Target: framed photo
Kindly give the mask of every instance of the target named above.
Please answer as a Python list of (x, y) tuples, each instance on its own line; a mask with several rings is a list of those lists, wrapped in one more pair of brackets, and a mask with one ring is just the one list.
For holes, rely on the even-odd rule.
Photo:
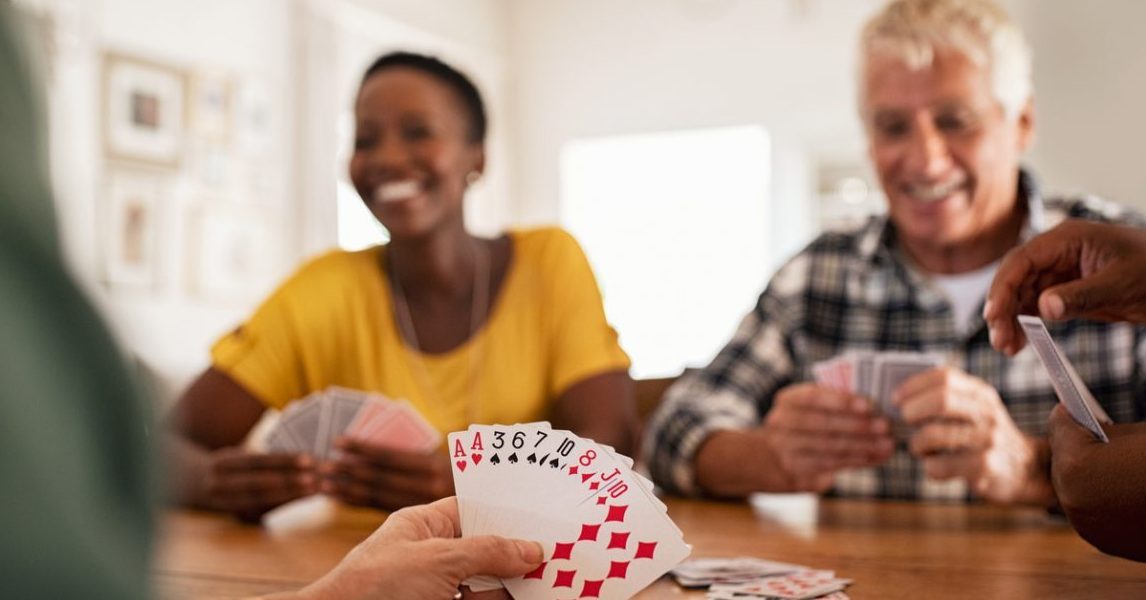
[(240, 81), (235, 92), (235, 100), (236, 112), (234, 118), (236, 147), (242, 153), (249, 156), (263, 156), (271, 149), (273, 142), (273, 131), (277, 124), (273, 107), (270, 83), (259, 79), (248, 79)]
[(277, 283), (282, 271), (281, 230), (276, 219), (268, 218), (269, 209), (260, 206), (214, 203), (197, 206), (190, 215), (188, 238), (188, 270), (191, 292), (204, 299), (225, 302), (244, 302), (267, 294)]
[(108, 52), (104, 59), (104, 131), (107, 153), (111, 158), (174, 167), (178, 165), (182, 152), (185, 116), (185, 78), (180, 70), (141, 59)]
[(198, 72), (192, 77), (191, 110), (191, 119), (192, 127), (197, 137), (219, 143), (228, 141), (232, 134), (232, 127), (235, 99), (234, 88), (231, 78), (224, 74), (209, 72)]
[(141, 171), (117, 169), (110, 172), (107, 180), (103, 232), (103, 259), (105, 280), (109, 285), (125, 287), (150, 288), (155, 286), (160, 262), (159, 251), (160, 204), (167, 188), (162, 175)]

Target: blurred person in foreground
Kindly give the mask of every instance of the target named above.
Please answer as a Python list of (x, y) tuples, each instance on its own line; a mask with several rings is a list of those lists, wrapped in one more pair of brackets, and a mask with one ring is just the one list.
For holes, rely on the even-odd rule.
[[(0, 147), (0, 349), (0, 473), (5, 481), (0, 496), (0, 587), (4, 597), (35, 598), (143, 599), (152, 596), (149, 582), (154, 530), (154, 499), (147, 432), (150, 420), (148, 404), (129, 374), (109, 331), (66, 271), (58, 244), (47, 166), (41, 107), (45, 106), (32, 83), (35, 75), (15, 9), (0, 1)], [(534, 543), (490, 537), (460, 539), (456, 501), (452, 498), (397, 512), (325, 577), (297, 592), (276, 595), (276, 599), (346, 599), (396, 597), (425, 600), (453, 597), (462, 581), (475, 574), (517, 576), (533, 570), (542, 560), (541, 548)], [(473, 597), (507, 598), (502, 590)]]
[(241, 445), (267, 408), (281, 409), (328, 385), (381, 393), (392, 399), (405, 399), (443, 434), (476, 424), (545, 421), (629, 453), (635, 425), (629, 362), (605, 316), (601, 296), (586, 257), (570, 234), (553, 227), (511, 231), (495, 238), (478, 237), (466, 228), (466, 193), (485, 171), (487, 118), (479, 91), (465, 75), (434, 57), (398, 52), (381, 56), (365, 72), (355, 102), (355, 139), (348, 173), (365, 206), (390, 234), (388, 243), (354, 252), (332, 251), (308, 262), (276, 290), (243, 325), (220, 339), (212, 349), (212, 365), (187, 389), (174, 411), (173, 422), (184, 472), (180, 496), (185, 504), (229, 512), (251, 522), (279, 504), (320, 491), (352, 504), (391, 510), (452, 495), (453, 483), (447, 453), (405, 451), (343, 438), (337, 459), (318, 465), (309, 455), (250, 453)]
[[(1036, 314), (1047, 320), (1089, 319), (1146, 323), (1146, 231), (1131, 228), (1074, 221), (1068, 221), (1008, 253), (997, 273), (983, 309), (995, 348), (1013, 356), (1026, 344), (1016, 319), (1018, 314)], [(1103, 443), (1071, 418), (1062, 406), (1056, 406), (1050, 418), (1051, 478), (1057, 498), (1070, 521), (1083, 538), (1105, 552), (1138, 561), (1146, 561), (1146, 423), (1103, 425), (1111, 442)]]
[[(980, 311), (985, 293), (1004, 253), (1065, 217), (1142, 224), (1142, 218), (1093, 197), (1043, 198), (1032, 173), (1019, 164), (1035, 133), (1030, 51), (1019, 29), (998, 5), (988, 0), (897, 0), (884, 6), (864, 27), (859, 44), (859, 113), (866, 132), (870, 157), (888, 203), (888, 216), (874, 216), (857, 229), (824, 233), (779, 270), (728, 344), (705, 369), (686, 376), (671, 389), (649, 426), (644, 449), (655, 482), (675, 492), (737, 498), (753, 492), (828, 492), (843, 496), (900, 499), (984, 500), (1001, 504), (1052, 505), (1045, 417), (1057, 401), (1048, 379), (1027, 376), (1039, 368), (1032, 356), (1012, 361), (992, 350)], [(1103, 405), (1116, 422), (1141, 418), (1146, 361), (1134, 352), (1146, 345), (1146, 328), (1086, 321), (1052, 330), (1087, 381), (1103, 392)], [(941, 354), (949, 364), (905, 379), (892, 398), (910, 431), (905, 440), (894, 440), (888, 420), (873, 413), (871, 400), (810, 383), (814, 363), (853, 351), (898, 351)]]

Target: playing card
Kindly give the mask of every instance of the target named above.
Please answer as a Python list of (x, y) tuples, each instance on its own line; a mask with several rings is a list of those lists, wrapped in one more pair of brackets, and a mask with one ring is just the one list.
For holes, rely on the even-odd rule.
[(749, 582), (732, 584), (714, 584), (710, 589), (709, 598), (737, 598), (754, 597), (777, 598), (787, 600), (804, 600), (818, 597), (841, 590), (852, 582), (849, 580), (836, 577), (834, 572), (821, 570), (802, 570), (787, 574), (764, 578)]
[(1020, 315), (1018, 319), (1027, 338), (1047, 373), (1058, 398), (1076, 422), (1086, 428), (1098, 439), (1105, 443), (1110, 441), (1100, 425), (1099, 414), (1109, 423), (1109, 418), (1080, 379), (1068, 359), (1057, 347), (1041, 319), (1035, 316)]
[(283, 427), (277, 425), (268, 433), (265, 444), (267, 451), (271, 453), (296, 453), (304, 451), (303, 446)]
[(321, 393), (316, 393), (292, 404), (291, 408), (283, 413), (280, 426), (286, 429), (300, 445), (300, 451), (310, 454), (315, 454), (319, 433), (322, 407), (318, 401)]
[(895, 421), (901, 421), (902, 417), (898, 408), (893, 401), (894, 393), (904, 381), (920, 373), (941, 365), (943, 361), (942, 357), (930, 354), (904, 353), (883, 353), (876, 355), (874, 359), (872, 387), (874, 391), (873, 397), (879, 409), (880, 413)]
[(439, 446), (441, 435), (407, 402), (394, 402), (381, 395), (335, 386), (290, 403), (267, 436), (267, 450), (274, 452), (303, 452), (324, 460), (334, 458), (334, 443), (338, 437), (345, 435), (380, 446), (417, 451), (429, 451)]
[(407, 401), (393, 402), (389, 407), (370, 407), (372, 420), (359, 426), (356, 419), (352, 426), (352, 436), (381, 447), (417, 452), (430, 452), (441, 444), (441, 434)]
[(766, 577), (790, 573), (801, 570), (807, 570), (804, 566), (749, 557), (737, 557), (733, 558), (698, 558), (685, 561), (672, 570), (672, 575), (681, 586), (690, 588), (707, 587), (715, 583), (741, 583)]
[(855, 359), (855, 366), (853, 370), (853, 376), (851, 388), (854, 393), (869, 398), (875, 396), (874, 379), (874, 368), (876, 356), (872, 353), (859, 354)]
[(374, 394), (365, 405), (363, 405), (345, 431), (345, 435), (365, 442), (375, 442), (381, 440), (373, 440), (371, 434), (374, 428), (385, 420), (390, 412), (396, 409), (397, 403), (383, 396)]
[(360, 410), (369, 400), (369, 393), (333, 386), (325, 391), (320, 401), (322, 407), (319, 436), (316, 445), (315, 456), (321, 459), (332, 458), (334, 441), (345, 432)]
[(566, 431), (550, 429), (547, 423), (511, 425), (476, 425), (464, 432), (451, 433), (448, 438), (464, 536), (490, 534), (536, 540), (545, 547), (546, 561), (535, 572), (502, 582), (516, 599), (572, 597), (629, 598), (688, 555), (690, 549), (665, 513), (663, 503), (654, 502), (644, 480), (631, 471), (631, 461), (607, 448)]

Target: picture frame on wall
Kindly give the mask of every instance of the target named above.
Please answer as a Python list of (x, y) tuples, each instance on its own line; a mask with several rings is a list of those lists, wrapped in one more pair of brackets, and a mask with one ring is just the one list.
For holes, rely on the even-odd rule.
[(227, 143), (232, 136), (233, 120), (235, 109), (235, 87), (231, 77), (223, 73), (207, 71), (195, 72), (192, 78), (190, 107), (192, 128), (197, 138), (217, 143)]
[(162, 174), (140, 170), (117, 168), (109, 172), (106, 183), (104, 208), (101, 212), (104, 223), (100, 229), (103, 233), (102, 247), (104, 279), (109, 286), (142, 289), (154, 288), (158, 282), (160, 259), (159, 231), (163, 199), (168, 187)]
[(203, 203), (191, 210), (188, 221), (186, 265), (190, 292), (201, 299), (222, 303), (242, 303), (263, 296), (271, 291), (283, 273), (280, 223), (274, 218), (268, 218), (268, 208), (251, 205), (240, 205), (217, 201)]
[(109, 158), (124, 161), (135, 161), (156, 166), (177, 167), (182, 157), (186, 110), (186, 89), (184, 73), (179, 69), (145, 59), (109, 52), (104, 55), (103, 83), (105, 148)]

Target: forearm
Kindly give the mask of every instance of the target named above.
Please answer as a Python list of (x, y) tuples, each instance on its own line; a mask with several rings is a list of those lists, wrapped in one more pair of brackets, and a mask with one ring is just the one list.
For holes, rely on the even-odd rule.
[(167, 464), (171, 474), (168, 478), (169, 483), (168, 492), (170, 499), (177, 504), (198, 508), (208, 508), (204, 492), (203, 485), (210, 468), (210, 450), (191, 441), (179, 433), (170, 431), (165, 433), (164, 445)]
[(742, 498), (754, 492), (769, 491), (780, 491), (783, 487), (778, 483), (782, 478), (774, 456), (770, 451), (759, 430), (742, 431), (736, 430), (725, 430), (713, 433), (701, 445), (695, 457), (694, 464), (696, 483), (706, 495), (729, 498)]
[(636, 421), (633, 397), (633, 383), (626, 371), (616, 371), (595, 376), (576, 383), (556, 400), (552, 416), (554, 426), (572, 431), (578, 435), (612, 447), (622, 454), (630, 455), (633, 450), (633, 437)]

